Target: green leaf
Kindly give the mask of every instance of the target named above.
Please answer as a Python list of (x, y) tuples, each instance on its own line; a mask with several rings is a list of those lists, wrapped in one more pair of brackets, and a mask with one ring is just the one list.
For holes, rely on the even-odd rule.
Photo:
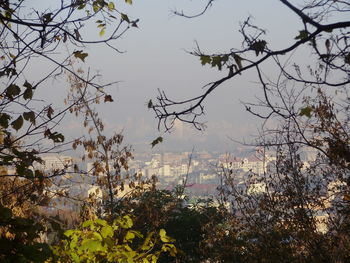
[(250, 47), (251, 50), (255, 51), (256, 55), (257, 56), (258, 56), (260, 52), (262, 54), (265, 48), (267, 43), (263, 40), (259, 40), (259, 41), (254, 42)]
[(295, 40), (302, 40), (308, 37), (308, 32), (305, 30), (301, 30), (300, 32), (299, 30), (299, 35), (295, 37)]
[(108, 225), (107, 221), (106, 221), (102, 219), (97, 219), (93, 222), (97, 225), (103, 226), (107, 226)]
[(87, 239), (84, 239), (81, 244), (81, 249), (83, 250), (87, 250), (89, 252), (94, 252), (103, 250), (103, 247), (100, 241)]
[(19, 95), (21, 91), (17, 84), (12, 84), (8, 86), (5, 93), (5, 96), (12, 100), (14, 96), (15, 96)]
[(12, 217), (12, 213), (11, 209), (5, 207), (1, 205), (0, 206), (0, 213), (2, 217), (1, 220), (3, 222), (8, 220)]
[(147, 106), (149, 109), (153, 107), (153, 103), (151, 99), (150, 99), (147, 105)]
[(130, 241), (128, 240), (133, 240), (135, 238), (135, 234), (131, 231), (128, 231), (125, 237), (125, 240)]
[(118, 222), (121, 227), (125, 229), (131, 228), (133, 226), (133, 222), (131, 218), (129, 217), (131, 216), (125, 215), (127, 216), (122, 216), (124, 217), (118, 220), (117, 218), (117, 220)]
[(35, 124), (35, 113), (32, 111), (28, 112), (24, 112), (23, 115), (23, 116), (26, 121), (30, 121), (34, 126)]
[(164, 229), (160, 229), (159, 234), (162, 242), (169, 243), (167, 242), (172, 242), (175, 240), (166, 235), (166, 231)]
[(163, 138), (160, 136), (151, 142), (152, 148), (156, 145), (163, 142)]
[(154, 243), (152, 238), (154, 234), (153, 232), (149, 232), (147, 236), (143, 243), (143, 246), (142, 244), (141, 249), (145, 251), (146, 250), (148, 250), (154, 246)]
[(163, 239), (166, 235), (166, 231), (164, 229), (160, 229), (159, 234), (163, 242), (167, 242), (168, 241), (163, 241), (162, 237)]
[(32, 89), (33, 88), (31, 84), (26, 80), (24, 84), (23, 85), (24, 87)]
[(76, 232), (74, 230), (68, 230), (64, 232), (64, 234), (66, 237), (70, 237)]
[(73, 52), (73, 53), (75, 57), (81, 59), (84, 63), (85, 61), (85, 59), (88, 55), (88, 53), (84, 53), (82, 52), (84, 51), (81, 50), (77, 51)]
[(52, 140), (56, 143), (64, 142), (65, 137), (60, 133), (56, 132), (51, 133), (50, 129), (46, 129), (44, 133), (44, 136), (47, 137)]
[(89, 236), (91, 237), (91, 239), (99, 241), (102, 241), (103, 239), (100, 233), (96, 232), (92, 232)]
[(125, 0), (126, 3), (132, 5), (132, 0)]
[(212, 56), (212, 60), (211, 64), (213, 68), (214, 67), (217, 66), (220, 71), (222, 68), (222, 60), (221, 56), (214, 56), (213, 58)]
[(8, 18), (12, 18), (12, 16), (13, 10), (11, 9), (7, 10), (5, 12), (5, 17)]
[(0, 125), (5, 128), (8, 128), (9, 124), (9, 120), (11, 119), (11, 116), (5, 113), (0, 113)]
[(100, 6), (96, 5), (98, 4), (93, 4), (93, 10), (95, 13), (99, 11), (100, 10)]
[(17, 132), (23, 125), (23, 118), (21, 114), (16, 120), (11, 123), (11, 125)]
[(52, 21), (52, 13), (48, 13), (44, 15), (43, 16), (43, 21), (44, 23), (48, 23)]
[(121, 13), (121, 19), (129, 23), (130, 23), (130, 21), (127, 15), (123, 13)]
[(84, 3), (83, 3), (78, 6), (78, 10), (80, 10), (84, 8), (85, 8), (86, 4)]
[[(86, 228), (94, 225), (92, 220), (89, 220), (85, 221), (82, 225), (82, 227)], [(92, 230), (95, 228), (90, 228)]]
[(44, 176), (43, 172), (39, 170), (35, 170), (35, 177), (40, 178), (38, 179), (43, 179), (44, 177)]
[(70, 254), (73, 260), (73, 262), (77, 262), (75, 263), (81, 262), (81, 261), (77, 253), (72, 252), (71, 254)]
[(107, 225), (107, 226), (102, 227), (101, 231), (101, 235), (103, 238), (112, 237), (113, 237), (113, 228), (111, 226)]
[(29, 169), (24, 165), (17, 165), (16, 168), (16, 172), (20, 175), (26, 177), (28, 179), (32, 179), (34, 178), (33, 173), (33, 171)]
[(209, 64), (211, 64), (211, 57), (207, 55), (202, 55), (201, 57), (200, 55), (200, 60), (202, 65)]
[(310, 118), (311, 116), (311, 112), (314, 110), (309, 106), (306, 107), (301, 109), (300, 112), (300, 116), (306, 116)]
[(61, 134), (56, 132), (52, 135), (54, 135), (53, 140), (55, 142), (59, 142), (57, 143), (61, 142), (64, 142), (65, 137)]
[(33, 97), (33, 89), (30, 87), (26, 88), (26, 89), (23, 94), (23, 99), (28, 100), (32, 99)]
[(177, 253), (177, 250), (174, 244), (164, 244), (162, 250), (164, 247), (164, 250), (169, 252), (171, 256), (175, 257)]
[(235, 54), (234, 55), (234, 59), (239, 69), (242, 69), (242, 59), (239, 55)]

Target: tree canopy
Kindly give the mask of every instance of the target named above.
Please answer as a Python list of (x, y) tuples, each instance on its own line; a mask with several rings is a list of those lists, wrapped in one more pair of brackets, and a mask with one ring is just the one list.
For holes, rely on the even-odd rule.
[[(199, 58), (200, 62), (203, 66), (210, 66), (222, 72), (226, 72), (225, 76), (206, 85), (198, 96), (182, 100), (169, 98), (164, 92), (160, 91), (159, 95), (150, 105), (153, 109), (159, 121), (159, 128), (165, 128), (165, 130), (171, 130), (176, 119), (182, 121), (193, 124), (198, 130), (203, 128), (200, 118), (205, 114), (204, 107), (206, 98), (210, 95), (224, 83), (229, 81), (250, 70), (255, 70), (257, 78), (265, 92), (265, 98), (268, 104), (270, 96), (265, 82), (272, 82), (272, 79), (264, 80), (264, 69), (270, 62), (276, 66), (280, 72), (276, 74), (300, 84), (329, 87), (341, 87), (349, 84), (349, 60), (348, 29), (350, 25), (346, 15), (349, 11), (349, 4), (345, 1), (302, 1), (296, 4), (286, 0), (279, 0), (281, 8), (287, 8), (295, 17), (296, 22), (302, 21), (303, 27), (297, 32), (289, 32), (295, 39), (286, 46), (275, 50), (270, 48), (273, 44), (266, 41), (268, 30), (263, 29), (263, 24), (254, 25), (250, 16), (241, 23), (238, 29), (242, 37), (242, 46), (233, 46), (228, 52), (209, 54), (203, 52), (198, 44), (196, 49), (191, 54)], [(203, 12), (196, 15), (188, 15), (183, 11), (174, 11), (177, 15), (187, 18), (195, 18), (210, 11), (210, 7), (214, 1), (209, 1)], [(295, 53), (305, 48), (310, 57), (299, 64), (297, 59), (294, 64)], [(283, 26), (285, 31), (289, 30), (287, 25)], [(268, 114), (262, 117), (268, 118)]]

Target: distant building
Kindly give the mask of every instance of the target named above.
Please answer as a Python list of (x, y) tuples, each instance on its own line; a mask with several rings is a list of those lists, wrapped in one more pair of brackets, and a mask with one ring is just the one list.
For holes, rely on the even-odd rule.
[(267, 183), (253, 183), (255, 184), (250, 184), (248, 188), (247, 192), (249, 195), (253, 195), (265, 193), (267, 191), (266, 184)]
[(245, 158), (233, 157), (229, 155), (221, 155), (219, 161), (219, 165), (220, 165), (226, 169), (239, 170), (241, 170), (245, 172), (249, 172), (249, 171), (259, 175), (263, 174), (265, 172), (267, 167), (268, 159), (262, 160), (254, 156), (249, 157)]
[(43, 156), (40, 158), (44, 161), (43, 162), (42, 164), (36, 164), (36, 168), (46, 171), (61, 170), (67, 169), (72, 167), (73, 163), (73, 158), (69, 156), (57, 155), (45, 155), (47, 156)]

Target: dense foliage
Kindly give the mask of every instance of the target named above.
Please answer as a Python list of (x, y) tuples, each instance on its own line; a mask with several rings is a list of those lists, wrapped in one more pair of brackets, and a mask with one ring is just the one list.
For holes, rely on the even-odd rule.
[[(99, 219), (85, 221), (79, 228), (65, 231), (64, 235), (67, 238), (60, 241), (59, 245), (53, 246), (53, 251), (54, 257), (47, 262), (85, 262), (87, 263), (94, 262), (149, 263), (157, 262), (160, 255), (164, 252), (169, 252), (171, 256), (175, 256), (177, 252), (175, 246), (171, 243), (175, 240), (167, 236), (164, 229), (160, 229), (158, 234), (150, 231), (145, 237), (138, 231), (133, 230), (133, 220), (128, 216), (115, 219), (111, 225), (107, 221)], [(155, 244), (159, 244), (160, 250), (154, 250)]]
[(211, 254), (203, 247), (206, 242), (213, 242), (212, 237), (212, 227), (218, 226), (226, 223), (227, 212), (224, 208), (215, 206), (213, 200), (199, 200), (194, 203), (190, 204), (188, 198), (183, 195), (183, 187), (178, 187), (172, 191), (164, 190), (160, 190), (152, 188), (144, 192), (132, 195), (120, 202), (116, 209), (116, 213), (129, 213), (132, 211), (135, 216), (134, 223), (136, 228), (145, 233), (148, 231), (158, 231), (163, 228), (166, 229), (168, 234), (175, 239), (174, 243), (178, 252), (176, 259), (165, 254), (160, 257), (159, 262), (202, 262), (211, 258)]

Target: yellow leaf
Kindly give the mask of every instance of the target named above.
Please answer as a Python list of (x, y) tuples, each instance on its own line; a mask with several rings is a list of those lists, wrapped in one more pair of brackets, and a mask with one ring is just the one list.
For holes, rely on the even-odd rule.
[(160, 229), (159, 234), (162, 242), (169, 242), (171, 241), (169, 237), (166, 235), (166, 231), (164, 229)]
[(113, 2), (110, 2), (108, 5), (108, 7), (109, 11), (113, 11), (115, 8), (115, 6)]
[(105, 27), (104, 29), (103, 27), (99, 33), (100, 36), (102, 37), (105, 33)]
[(126, 241), (131, 240), (135, 238), (135, 234), (131, 231), (128, 231), (125, 237), (125, 239), (128, 240)]

